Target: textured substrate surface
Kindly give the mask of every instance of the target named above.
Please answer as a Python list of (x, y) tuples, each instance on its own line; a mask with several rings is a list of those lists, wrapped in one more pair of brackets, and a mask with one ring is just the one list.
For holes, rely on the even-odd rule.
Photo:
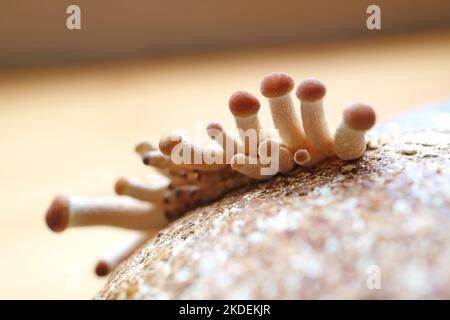
[[(299, 169), (287, 177), (280, 176), (268, 182), (237, 191), (212, 204), (193, 211), (187, 216), (175, 222), (139, 250), (112, 275), (107, 285), (96, 297), (100, 299), (249, 299), (283, 298), (291, 299), (342, 298), (450, 298), (450, 132), (440, 130), (416, 130), (370, 139), (370, 149), (361, 160), (346, 163), (333, 159), (314, 169)], [(372, 289), (376, 282), (371, 281), (379, 274), (381, 289)]]

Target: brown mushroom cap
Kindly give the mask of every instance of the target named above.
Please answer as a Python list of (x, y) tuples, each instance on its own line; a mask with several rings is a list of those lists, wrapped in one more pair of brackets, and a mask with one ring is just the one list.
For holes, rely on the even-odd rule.
[(355, 103), (350, 106), (345, 110), (343, 115), (345, 124), (351, 128), (355, 130), (366, 131), (370, 129), (374, 124), (376, 120), (376, 116), (375, 112), (372, 107), (366, 104), (362, 103)]
[(170, 134), (171, 135), (167, 135), (160, 139), (159, 144), (159, 148), (161, 152), (165, 155), (170, 155), (172, 151), (172, 149), (176, 146), (183, 140), (181, 136), (180, 135), (176, 135)]
[(321, 100), (325, 96), (326, 92), (326, 88), (324, 84), (320, 80), (313, 78), (309, 78), (302, 81), (298, 86), (296, 92), (298, 98), (303, 101), (309, 101), (311, 102)]
[(206, 128), (208, 136), (213, 137), (219, 132), (223, 132), (223, 126), (218, 122), (210, 122), (207, 126), (207, 128)]
[(123, 195), (128, 184), (128, 182), (126, 178), (120, 178), (116, 181), (115, 186), (115, 192), (119, 195)]
[(52, 231), (57, 232), (61, 232), (67, 228), (69, 221), (69, 205), (70, 207), (69, 199), (65, 196), (60, 195), (56, 197), (51, 204), (46, 214), (46, 224)]
[(272, 73), (265, 76), (260, 85), (260, 89), (263, 96), (267, 98), (271, 98), (280, 97), (285, 95), (292, 91), (294, 87), (294, 81), (290, 75), (283, 73)]
[(97, 264), (95, 269), (95, 273), (99, 276), (105, 276), (109, 274), (110, 273), (110, 269), (108, 264), (106, 261), (100, 260)]
[(141, 155), (148, 151), (157, 149), (155, 147), (155, 146), (147, 142), (141, 142), (135, 146), (135, 152)]
[(247, 117), (251, 116), (255, 114), (259, 111), (260, 107), (260, 102), (255, 96), (250, 93), (243, 91), (237, 91), (230, 97), (229, 102), (229, 108), (232, 114), (237, 117)]
[(294, 160), (297, 164), (301, 164), (305, 163), (305, 162), (310, 160), (310, 156), (308, 151), (303, 149), (298, 149), (294, 154)]

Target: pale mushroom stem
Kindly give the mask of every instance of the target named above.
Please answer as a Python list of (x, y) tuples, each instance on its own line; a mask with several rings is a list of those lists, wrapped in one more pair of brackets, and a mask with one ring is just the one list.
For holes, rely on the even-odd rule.
[(235, 154), (244, 152), (243, 146), (239, 138), (227, 130), (223, 128), (221, 124), (217, 122), (210, 122), (207, 127), (207, 132), (209, 137), (220, 145), (224, 151), (224, 159), (225, 163), (229, 164), (231, 159)]
[(325, 85), (320, 81), (312, 77), (301, 82), (298, 87), (296, 93), (301, 102), (301, 114), (306, 138), (310, 145), (310, 149), (309, 152), (312, 159), (308, 164), (314, 164), (323, 160), (333, 155), (333, 140), (330, 131), (329, 131), (323, 108), (323, 97), (325, 96), (326, 90)]
[(127, 195), (136, 199), (156, 203), (162, 203), (164, 196), (168, 191), (169, 182), (165, 180), (159, 179), (154, 180), (150, 182), (143, 182), (135, 179), (127, 178), (121, 178), (117, 180), (115, 186), (115, 190), (118, 195)]
[(281, 139), (284, 145), (293, 152), (299, 149), (307, 149), (309, 145), (305, 137), (300, 117), (295, 111), (295, 107), (290, 94), (294, 86), (294, 81), (289, 75), (282, 73), (273, 73), (266, 76), (262, 81), (260, 87), (262, 94), (268, 99), (275, 128), (278, 129)]
[(244, 91), (237, 91), (229, 98), (229, 109), (234, 117), (241, 141), (244, 147), (244, 154), (253, 157), (257, 157), (257, 148), (260, 141), (265, 138), (265, 134), (262, 129), (258, 116), (258, 112), (260, 108), (260, 101), (253, 95)]
[(115, 247), (111, 250), (104, 254), (99, 260), (95, 268), (95, 273), (99, 276), (105, 276), (114, 270), (117, 266), (128, 258), (153, 235), (151, 233), (147, 234), (142, 234), (134, 235), (128, 239), (122, 242), (119, 246)]
[(56, 232), (60, 232), (69, 227), (104, 225), (113, 226), (137, 230), (146, 230), (159, 229), (167, 225), (163, 210), (149, 203), (140, 201), (125, 197), (96, 197), (92, 198), (59, 196), (55, 198), (47, 212), (46, 219), (47, 224), (50, 229)]
[[(286, 173), (293, 169), (295, 165), (294, 159), (292, 154), (289, 149), (282, 145), (279, 140), (271, 138), (263, 140), (260, 144), (258, 148), (258, 156), (263, 159), (268, 157), (272, 161), (279, 161), (279, 166), (278, 164), (279, 169), (278, 171), (282, 173)], [(277, 150), (277, 154), (273, 154), (275, 149)]]
[(172, 163), (180, 169), (206, 171), (214, 171), (224, 169), (226, 165), (223, 160), (224, 159), (223, 150), (217, 143), (212, 143), (205, 145), (200, 145), (190, 141), (180, 135), (170, 134), (161, 139), (159, 145), (161, 152), (165, 155), (170, 157)]
[(263, 169), (268, 165), (263, 165), (258, 158), (251, 157), (241, 153), (233, 156), (231, 160), (231, 165), (232, 169), (244, 175), (253, 179), (260, 180), (266, 180), (271, 178), (275, 174), (264, 174)]
[(347, 108), (344, 112), (342, 122), (336, 130), (334, 137), (334, 143), (333, 147), (336, 155), (343, 160), (351, 160), (360, 158), (364, 153), (366, 149), (366, 143), (365, 134), (374, 124), (376, 120), (376, 116), (374, 110), (368, 105), (360, 103), (356, 103)]

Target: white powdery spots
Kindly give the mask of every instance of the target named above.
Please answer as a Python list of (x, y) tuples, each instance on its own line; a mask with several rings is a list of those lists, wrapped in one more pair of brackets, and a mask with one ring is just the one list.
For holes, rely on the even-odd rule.
[(375, 242), (375, 238), (373, 234), (371, 232), (367, 232), (360, 237), (354, 242), (355, 248), (360, 252), (369, 252), (370, 248), (371, 249)]
[(361, 219), (357, 219), (353, 221), (352, 226), (352, 231), (357, 232), (362, 232), (365, 228), (365, 224), (363, 220)]
[(230, 293), (229, 298), (231, 300), (248, 300), (252, 299), (253, 295), (253, 289), (251, 286), (247, 285), (243, 285), (235, 289)]
[(202, 254), (201, 251), (200, 251), (195, 248), (193, 248), (192, 250), (191, 248), (191, 253), (190, 257), (192, 261), (197, 261), (201, 259), (202, 258)]
[(402, 200), (398, 200), (394, 202), (393, 209), (395, 214), (405, 215), (409, 215), (411, 212), (411, 208), (408, 202)]
[(207, 257), (203, 259), (202, 259), (199, 264), (198, 267), (198, 273), (200, 276), (205, 275), (203, 276), (207, 276), (214, 273), (218, 267), (217, 262), (210, 258), (212, 257)]
[(263, 192), (264, 191), (258, 190), (254, 190), (254, 191), (250, 193), (243, 196), (242, 199), (246, 201), (244, 202), (249, 202), (257, 197), (258, 199)]
[(260, 283), (260, 285), (259, 289), (262, 295), (266, 297), (274, 297), (278, 296), (279, 288), (279, 286), (275, 280), (274, 282), (268, 274)]
[(334, 203), (328, 207), (332, 209), (324, 210), (322, 214), (326, 219), (331, 221), (335, 223), (342, 221), (350, 221), (349, 219), (359, 218), (359, 213), (357, 209), (359, 203), (357, 198), (350, 198), (343, 200), (335, 197), (334, 201), (338, 201), (337, 203), (333, 202)]
[(229, 212), (230, 217), (232, 215), (233, 215), (237, 214), (243, 211), (241, 208), (238, 208), (234, 207), (228, 210)]
[[(435, 198), (433, 197), (429, 197), (423, 190), (433, 189), (437, 189), (437, 183), (439, 183), (439, 178), (433, 180), (432, 184), (428, 181), (427, 177), (427, 173), (422, 169), (418, 168), (418, 166), (414, 165), (409, 165), (404, 169), (407, 173), (411, 180), (411, 184), (408, 189), (407, 192), (411, 195), (421, 203), (425, 205), (433, 205)], [(446, 181), (444, 185), (447, 183)]]
[(429, 277), (425, 268), (418, 264), (411, 264), (407, 266), (402, 271), (402, 280), (405, 286), (410, 288), (410, 290), (417, 294), (423, 295), (428, 293), (430, 290), (430, 285), (431, 285)]
[[(320, 206), (326, 207), (329, 203), (333, 202), (333, 193), (332, 189), (328, 186), (322, 186), (324, 187), (319, 187), (310, 192), (310, 196), (308, 200), (309, 200), (308, 203), (312, 203), (310, 204)], [(312, 199), (312, 201), (310, 200), (309, 199)]]
[(350, 212), (354, 213), (354, 210), (357, 208), (359, 201), (357, 198), (353, 197), (352, 197), (350, 198), (349, 198), (343, 202), (342, 203), (340, 206), (340, 208), (346, 211), (350, 211)]
[(306, 277), (315, 279), (321, 276), (324, 268), (323, 262), (321, 260), (319, 256), (314, 255), (311, 251), (307, 249), (303, 252), (299, 254), (295, 255), (291, 258), (291, 265), (296, 271), (300, 272), (306, 276)]
[(245, 224), (243, 220), (237, 220), (233, 222), (231, 226), (232, 232), (232, 233), (236, 235), (241, 233), (242, 228)]
[(340, 246), (340, 242), (334, 237), (329, 237), (331, 238), (327, 238), (325, 243), (324, 246), (325, 251), (332, 253), (336, 253), (339, 250)]
[(153, 266), (153, 269), (156, 270), (161, 277), (166, 277), (171, 271), (171, 267), (164, 261), (156, 261)]
[(179, 239), (174, 245), (172, 251), (172, 255), (176, 256), (186, 251), (185, 249), (187, 246), (189, 242), (191, 242), (190, 238), (185, 239), (187, 240), (183, 240)]
[(247, 237), (248, 241), (253, 244), (259, 243), (265, 240), (265, 235), (263, 233), (255, 231), (256, 232), (251, 232)]
[[(169, 299), (173, 298), (164, 291), (153, 290), (154, 294), (152, 294), (152, 299), (157, 300), (171, 300)], [(143, 295), (142, 295), (143, 298), (147, 297)]]
[(220, 284), (223, 287), (228, 287), (233, 284), (233, 276), (232, 278), (229, 274), (222, 272), (217, 272), (214, 276), (214, 278), (215, 282)]
[(283, 209), (277, 214), (271, 217), (263, 218), (258, 219), (257, 223), (257, 229), (261, 231), (285, 231), (296, 230), (299, 226), (300, 214), (298, 211), (294, 211)]
[(413, 235), (419, 233), (425, 232), (433, 227), (434, 223), (434, 220), (429, 216), (424, 215), (416, 217), (411, 217), (403, 224), (402, 229), (403, 233), (407, 235)]
[(210, 236), (215, 237), (219, 235), (223, 229), (225, 224), (224, 221), (224, 220), (229, 216), (224, 214), (224, 215), (217, 216), (210, 224), (208, 232)]
[(178, 282), (183, 282), (188, 281), (192, 277), (191, 273), (188, 269), (182, 268), (182, 269), (177, 271), (175, 274), (175, 280)]

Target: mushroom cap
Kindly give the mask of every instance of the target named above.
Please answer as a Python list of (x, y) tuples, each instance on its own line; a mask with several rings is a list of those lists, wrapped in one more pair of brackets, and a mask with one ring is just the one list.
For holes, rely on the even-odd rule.
[(223, 127), (221, 123), (219, 122), (213, 121), (215, 122), (210, 122), (207, 126), (207, 130), (216, 130), (223, 131)]
[(159, 148), (161, 152), (165, 155), (170, 155), (171, 153), (173, 148), (179, 144), (183, 139), (180, 135), (172, 134), (168, 134), (161, 138), (159, 142)]
[(296, 92), (297, 97), (302, 101), (309, 101), (311, 102), (321, 100), (325, 96), (326, 92), (326, 88), (324, 84), (320, 80), (313, 78), (309, 78), (302, 81), (298, 86)]
[(125, 178), (122, 177), (118, 179), (115, 184), (115, 192), (119, 195), (123, 195), (128, 184), (128, 180)]
[(155, 150), (156, 148), (155, 146), (150, 143), (146, 142), (141, 142), (135, 146), (135, 152), (141, 155), (148, 151)]
[(100, 260), (97, 264), (95, 269), (95, 273), (99, 276), (105, 276), (109, 274), (110, 272), (110, 268), (107, 262), (103, 260)]
[(207, 126), (206, 128), (208, 136), (211, 138), (215, 139), (216, 137), (219, 133), (223, 133), (223, 129), (224, 131), (222, 124), (218, 122), (210, 122)]
[(294, 87), (294, 81), (291, 76), (285, 73), (272, 73), (265, 76), (260, 85), (260, 89), (263, 96), (267, 98), (274, 98), (283, 96), (291, 92)]
[(46, 214), (46, 224), (52, 231), (57, 232), (61, 232), (67, 228), (69, 221), (69, 212), (70, 202), (68, 197), (60, 195), (53, 200)]
[(243, 91), (237, 91), (230, 96), (229, 103), (229, 108), (232, 114), (237, 117), (247, 117), (251, 116), (255, 114), (259, 111), (260, 107), (260, 102), (255, 96), (250, 93)]
[(355, 103), (348, 107), (344, 112), (343, 116), (345, 124), (349, 127), (355, 130), (366, 131), (370, 129), (374, 125), (376, 120), (376, 116), (375, 112), (372, 107), (367, 104), (361, 103)]
[(302, 165), (303, 164), (311, 159), (310, 155), (308, 151), (304, 149), (298, 149), (294, 154), (294, 161), (298, 164)]

